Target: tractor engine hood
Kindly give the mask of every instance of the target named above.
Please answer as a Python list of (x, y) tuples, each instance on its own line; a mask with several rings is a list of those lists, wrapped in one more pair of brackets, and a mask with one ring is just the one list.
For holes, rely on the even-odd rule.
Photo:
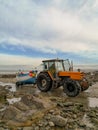
[(84, 76), (84, 73), (80, 72), (74, 72), (70, 71), (70, 72), (65, 71), (61, 71), (58, 73), (59, 77), (66, 77), (64, 76), (69, 77), (74, 80), (82, 80)]

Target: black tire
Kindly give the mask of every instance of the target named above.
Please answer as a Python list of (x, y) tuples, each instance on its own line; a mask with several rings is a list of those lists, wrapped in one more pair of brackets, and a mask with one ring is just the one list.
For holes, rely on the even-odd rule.
[(47, 73), (39, 73), (39, 75), (37, 77), (37, 86), (42, 92), (46, 92), (50, 90), (52, 86), (52, 82), (51, 79)]
[(75, 97), (76, 96), (80, 93), (81, 89), (81, 88), (77, 81), (75, 81), (71, 79), (67, 79), (64, 83), (64, 87), (63, 85), (64, 89), (64, 93), (65, 92), (67, 96), (71, 97)]
[(20, 82), (16, 82), (16, 88), (19, 88), (20, 84), (21, 85), (23, 84)]
[(19, 85), (19, 82), (16, 82), (16, 87), (19, 87), (20, 83)]

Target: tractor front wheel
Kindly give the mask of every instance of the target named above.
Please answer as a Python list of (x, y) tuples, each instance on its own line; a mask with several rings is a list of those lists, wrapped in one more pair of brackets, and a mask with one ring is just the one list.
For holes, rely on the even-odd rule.
[(70, 79), (67, 79), (65, 82), (63, 88), (64, 86), (64, 91), (66, 94), (67, 95), (70, 97), (74, 97), (78, 95), (81, 89), (80, 85), (77, 83), (78, 82)]
[(37, 78), (37, 86), (42, 92), (46, 92), (50, 90), (52, 86), (52, 82), (48, 74), (46, 73), (40, 73)]

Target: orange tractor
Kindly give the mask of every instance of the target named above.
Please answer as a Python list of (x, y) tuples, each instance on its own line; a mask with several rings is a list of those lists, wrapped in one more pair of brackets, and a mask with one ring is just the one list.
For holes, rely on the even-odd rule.
[(70, 63), (69, 60), (57, 59), (52, 59), (50, 60), (44, 60), (43, 63), (43, 71), (40, 72), (37, 76), (37, 80), (36, 82), (38, 87), (42, 92), (46, 92), (52, 89), (55, 89), (61, 86), (63, 86), (63, 89), (66, 94), (67, 95), (71, 97), (73, 97), (77, 96), (80, 92), (85, 90), (88, 89), (89, 85), (89, 84), (83, 72), (77, 72), (79, 71), (75, 72), (74, 73), (73, 68)]

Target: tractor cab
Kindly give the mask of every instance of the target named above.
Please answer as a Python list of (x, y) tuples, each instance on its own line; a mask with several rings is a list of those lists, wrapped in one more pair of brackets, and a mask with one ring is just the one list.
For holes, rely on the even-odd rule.
[(57, 73), (60, 71), (65, 71), (65, 67), (63, 61), (64, 60), (58, 59), (54, 59), (50, 60), (47, 60), (43, 61), (43, 64), (44, 68), (43, 69), (50, 72), (53, 77), (57, 77)]
[(63, 71), (61, 72), (73, 70), (70, 68), (72, 68), (69, 60), (67, 58), (66, 60), (60, 59), (53, 59), (51, 60), (44, 60), (43, 63), (43, 67), (44, 65), (43, 70), (49, 71), (52, 75), (54, 78), (58, 76), (58, 72)]

